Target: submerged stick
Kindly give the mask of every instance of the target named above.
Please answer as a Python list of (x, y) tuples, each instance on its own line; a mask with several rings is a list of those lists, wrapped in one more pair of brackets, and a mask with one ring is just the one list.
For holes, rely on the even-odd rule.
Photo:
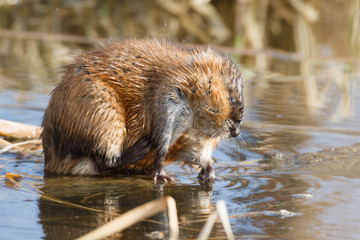
[(170, 235), (169, 239), (178, 239), (179, 230), (177, 225), (175, 226), (177, 222), (177, 213), (173, 213), (176, 211), (175, 200), (171, 197), (167, 197), (163, 198), (160, 198), (144, 204), (123, 214), (110, 222), (105, 224), (85, 235), (76, 240), (91, 240), (100, 239), (115, 233), (119, 232), (144, 219), (152, 216), (159, 213), (168, 207), (169, 211), (169, 219)]

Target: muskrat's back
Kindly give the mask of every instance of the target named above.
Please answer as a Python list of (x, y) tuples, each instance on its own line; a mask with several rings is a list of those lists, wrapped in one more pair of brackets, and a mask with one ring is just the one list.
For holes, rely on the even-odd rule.
[(210, 49), (204, 50), (185, 47), (161, 40), (137, 40), (133, 39), (110, 43), (92, 52), (85, 53), (75, 58), (75, 63), (67, 67), (61, 81), (53, 91), (43, 121), (43, 131), (42, 135), (45, 158), (45, 171), (58, 174), (93, 175), (104, 171), (121, 169), (125, 167), (139, 170), (150, 169), (154, 170), (154, 179), (173, 180), (164, 173), (165, 161), (180, 160), (199, 165), (201, 169), (200, 177), (211, 180), (215, 177), (212, 168), (211, 154), (221, 137), (235, 137), (239, 134), (243, 110), (242, 87), (240, 71), (233, 60)]

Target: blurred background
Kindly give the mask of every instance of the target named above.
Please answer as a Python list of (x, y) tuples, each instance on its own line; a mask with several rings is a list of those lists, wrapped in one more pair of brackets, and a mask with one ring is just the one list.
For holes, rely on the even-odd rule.
[[(87, 178), (65, 177), (43, 178), (43, 157), (19, 156), (12, 153), (0, 154), (0, 177), (6, 172), (20, 173), (26, 178), (22, 181), (38, 186), (42, 193), (0, 185), (0, 211), (7, 221), (0, 221), (0, 238), (53, 239), (65, 233), (68, 239), (73, 239), (114, 217), (113, 213), (120, 213), (161, 196), (170, 195), (176, 198), (182, 238), (191, 239), (196, 237), (208, 215), (214, 210), (214, 203), (220, 199), (226, 200), (233, 229), (237, 238), (258, 239), (360, 239), (358, 206), (360, 199), (360, 145), (352, 145), (360, 142), (360, 0), (108, 0), (0, 0), (0, 119), (40, 125), (49, 94), (60, 77), (64, 67), (71, 62), (74, 56), (109, 41), (135, 37), (156, 37), (201, 47), (210, 46), (235, 58), (241, 66), (245, 83), (245, 122), (241, 136), (231, 141), (223, 141), (214, 154), (217, 183), (210, 189), (198, 182), (194, 170), (177, 165), (167, 167), (178, 182), (162, 187), (141, 178)], [(123, 239), (140, 239), (152, 229), (167, 231), (165, 214), (154, 219), (159, 222), (143, 222), (123, 232)], [(71, 202), (105, 210), (99, 214), (54, 203), (43, 197), (43, 193)], [(300, 214), (291, 219), (277, 214), (281, 208)], [(225, 237), (220, 224), (211, 237), (218, 239)], [(29, 211), (23, 211), (25, 205)]]
[[(26, 76), (27, 81), (20, 84), (25, 88), (32, 88), (41, 83), (52, 80), (58, 69), (70, 61), (73, 55), (109, 39), (113, 40), (132, 37), (161, 37), (184, 43), (227, 47), (222, 50), (239, 57), (240, 62), (254, 65), (256, 70), (287, 74), (297, 72), (305, 73), (306, 71), (297, 65), (290, 67), (278, 63), (282, 60), (301, 60), (306, 57), (312, 63), (325, 59), (341, 57), (350, 62), (360, 56), (360, 4), (358, 0), (343, 1), (339, 0), (326, 1), (316, 0), (212, 0), (151, 0), (84, 0), (80, 1), (60, 0), (45, 1), (37, 0), (0, 0), (0, 74), (22, 79)], [(270, 60), (267, 56), (275, 58)]]
[[(213, 0), (158, 0), (154, 1), (142, 0), (84, 0), (80, 1), (60, 0), (45, 1), (37, 0), (0, 0), (0, 89), (14, 89), (46, 92), (58, 80), (62, 67), (69, 63), (74, 55), (109, 40), (115, 40), (132, 37), (160, 37), (187, 44), (210, 45), (236, 57), (243, 66), (247, 81), (254, 77), (268, 78), (283, 82), (295, 82), (304, 90), (305, 106), (320, 108), (327, 104), (334, 85), (338, 89), (344, 98), (337, 107), (336, 118), (351, 115), (353, 101), (350, 97), (351, 84), (355, 74), (359, 74), (360, 38), (360, 0), (343, 1), (339, 0), (326, 1), (316, 0)], [(335, 67), (333, 62), (339, 60)]]

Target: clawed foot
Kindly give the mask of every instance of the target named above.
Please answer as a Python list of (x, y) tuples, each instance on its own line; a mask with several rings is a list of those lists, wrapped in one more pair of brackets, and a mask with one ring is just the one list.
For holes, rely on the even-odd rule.
[(205, 180), (206, 183), (210, 183), (211, 184), (215, 182), (215, 173), (211, 165), (206, 166), (208, 167), (202, 167), (200, 172), (198, 176), (198, 178), (203, 179), (201, 180)]
[(157, 181), (158, 180), (165, 182), (169, 182), (168, 181), (174, 182), (175, 181), (173, 177), (168, 176), (164, 170), (163, 170), (159, 172), (154, 172), (153, 176), (153, 180), (155, 184)]
[(166, 182), (170, 181), (174, 182), (175, 181), (174, 178), (171, 177), (167, 175), (164, 169), (165, 162), (164, 157), (161, 157), (161, 158), (155, 161), (155, 167), (153, 175), (153, 180), (155, 184), (157, 181), (158, 180)]

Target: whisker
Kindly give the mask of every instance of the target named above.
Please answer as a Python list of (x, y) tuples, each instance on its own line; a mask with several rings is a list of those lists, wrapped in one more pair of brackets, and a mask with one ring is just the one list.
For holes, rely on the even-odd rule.
[(249, 150), (246, 144), (246, 142), (243, 137), (243, 136), (240, 135), (239, 137), (235, 139), (236, 142), (238, 146), (239, 146), (247, 152), (249, 152)]
[(219, 127), (218, 130), (214, 131), (216, 132), (211, 136), (211, 138), (215, 138), (218, 133), (219, 133), (222, 128), (223, 127)]

